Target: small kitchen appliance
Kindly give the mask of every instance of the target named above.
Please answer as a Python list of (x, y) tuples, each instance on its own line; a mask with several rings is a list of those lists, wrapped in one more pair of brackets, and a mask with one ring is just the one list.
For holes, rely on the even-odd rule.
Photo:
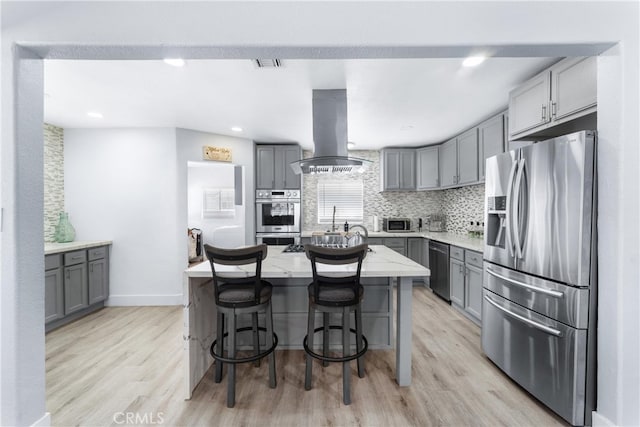
[(407, 232), (411, 231), (411, 220), (407, 218), (383, 218), (383, 231), (388, 232)]

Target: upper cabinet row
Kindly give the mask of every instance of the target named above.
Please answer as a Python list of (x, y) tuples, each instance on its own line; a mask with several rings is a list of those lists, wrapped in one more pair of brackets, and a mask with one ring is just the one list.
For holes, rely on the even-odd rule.
[(595, 112), (597, 107), (597, 70), (596, 57), (581, 57), (564, 59), (526, 82), (512, 91), (509, 96), (509, 139), (517, 139), (538, 134), (545, 136), (554, 136), (544, 132), (550, 128), (587, 115)]
[(296, 145), (256, 145), (256, 189), (273, 189), (277, 190), (286, 189), (301, 189), (301, 184), (300, 175), (295, 174), (289, 164), (302, 159), (302, 154), (300, 146)]
[(486, 158), (491, 157), (504, 151), (505, 143), (505, 114), (500, 114), (442, 144), (416, 149), (407, 148), (395, 149), (382, 149), (381, 154), (381, 191), (404, 190), (424, 190), (449, 188), (478, 183), (484, 181), (484, 166)]

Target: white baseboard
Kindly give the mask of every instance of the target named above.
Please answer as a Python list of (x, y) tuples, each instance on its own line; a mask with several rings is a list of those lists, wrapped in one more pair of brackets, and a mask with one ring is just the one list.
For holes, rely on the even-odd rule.
[(51, 416), (49, 412), (46, 412), (41, 418), (32, 424), (32, 427), (50, 427), (51, 425)]
[(174, 295), (110, 295), (105, 304), (107, 306), (158, 306), (181, 305), (183, 304), (183, 294), (176, 294)]
[(616, 427), (616, 425), (607, 418), (595, 411), (593, 411), (592, 414), (592, 426), (595, 427)]

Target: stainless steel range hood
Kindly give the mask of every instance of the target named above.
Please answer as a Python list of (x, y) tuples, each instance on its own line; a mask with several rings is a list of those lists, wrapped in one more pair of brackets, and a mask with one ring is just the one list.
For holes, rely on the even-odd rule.
[(332, 173), (345, 173), (362, 172), (373, 162), (363, 159), (348, 157), (347, 142), (347, 101), (345, 88), (335, 90), (312, 90), (314, 157), (290, 163), (290, 165), (296, 174)]

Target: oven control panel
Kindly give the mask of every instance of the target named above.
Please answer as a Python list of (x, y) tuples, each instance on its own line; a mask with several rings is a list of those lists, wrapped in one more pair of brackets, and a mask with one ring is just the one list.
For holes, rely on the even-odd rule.
[(296, 190), (289, 189), (287, 190), (256, 190), (256, 199), (277, 200), (300, 199), (301, 195), (301, 190)]

